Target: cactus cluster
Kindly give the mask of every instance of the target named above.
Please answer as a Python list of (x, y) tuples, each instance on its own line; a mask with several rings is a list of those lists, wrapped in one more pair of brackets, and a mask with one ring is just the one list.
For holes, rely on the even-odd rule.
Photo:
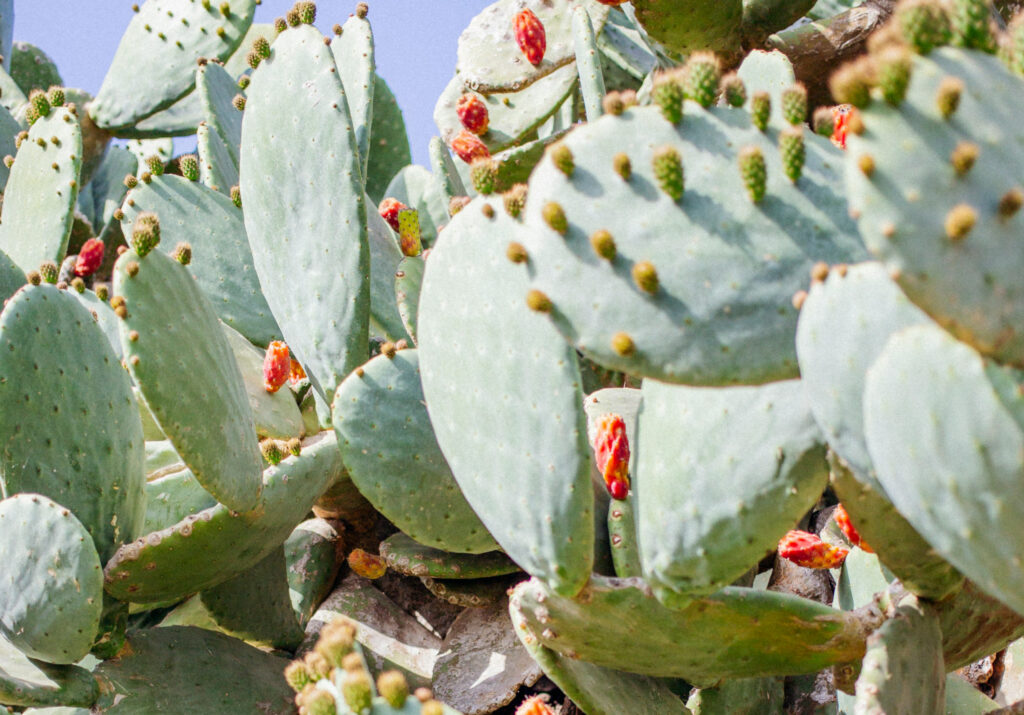
[[(1024, 249), (1021, 245), (1024, 151), (1017, 108), (1024, 93), (1024, 17), (1008, 17), (1014, 3), (982, 0), (901, 0), (897, 3), (753, 0), (496, 0), (460, 36), (456, 72), (436, 103), (429, 169), (411, 164), (403, 116), (375, 65), (371, 9), (363, 2), (325, 38), (313, 2), (300, 2), (272, 24), (255, 24), (259, 0), (146, 0), (137, 9), (97, 96), (66, 87), (42, 50), (12, 40), (13, 0), (0, 0), (0, 188), (0, 555), (0, 704), (16, 711), (474, 715), (799, 713), (982, 714), (1024, 701)], [(196, 135), (196, 153), (174, 156), (172, 137)]]

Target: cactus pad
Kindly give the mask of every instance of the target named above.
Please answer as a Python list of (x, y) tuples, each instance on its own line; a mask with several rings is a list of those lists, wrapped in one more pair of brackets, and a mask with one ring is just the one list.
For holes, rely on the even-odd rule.
[(376, 74), (374, 78), (373, 104), (370, 151), (366, 175), (366, 192), (376, 204), (385, 197), (385, 190), (392, 178), (404, 167), (411, 163), (411, 151), (403, 116), (393, 93), (385, 81)]
[(367, 18), (357, 13), (350, 16), (344, 24), (340, 36), (332, 37), (331, 48), (338, 70), (348, 108), (360, 161), (360, 173), (365, 179), (369, 160), (374, 101), (375, 81), (374, 43), (372, 29)]
[(422, 577), (426, 576), (439, 579), (474, 579), (506, 575), (518, 572), (519, 567), (504, 554), (497, 551), (472, 555), (451, 553), (428, 547), (418, 543), (403, 533), (397, 533), (380, 543), (380, 554), (387, 562), (389, 568), (400, 573)]
[(255, 347), (241, 334), (227, 326), (222, 326), (242, 376), (254, 420), (257, 436), (281, 439), (303, 436), (304, 428), (301, 415), (291, 390), (283, 389), (273, 393), (267, 391), (264, 384), (263, 368), (264, 352)]
[[(48, 706), (89, 707), (95, 702), (99, 694), (98, 683), (89, 671), (76, 666), (53, 665), (31, 660), (0, 636), (0, 702), (8, 705), (44, 707)], [(70, 715), (87, 715), (88, 709), (80, 712), (74, 711)], [(56, 715), (61, 715), (68, 711), (60, 710)]]
[(146, 485), (146, 516), (142, 533), (151, 533), (171, 527), (191, 515), (216, 506), (217, 502), (202, 486), (188, 469), (179, 469), (165, 475), (150, 479)]
[(399, 264), (395, 274), (395, 295), (398, 310), (407, 333), (412, 339), (414, 343), (418, 343), (418, 307), (425, 265), (423, 258), (419, 256), (413, 257), (404, 257)]

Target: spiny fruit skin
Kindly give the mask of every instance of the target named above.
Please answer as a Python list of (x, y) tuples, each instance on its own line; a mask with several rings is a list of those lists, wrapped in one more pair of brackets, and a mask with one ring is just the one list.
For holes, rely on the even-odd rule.
[(197, 157), (193, 154), (188, 154), (179, 158), (178, 162), (180, 171), (182, 176), (190, 181), (199, 181), (199, 165)]
[(44, 282), (50, 284), (56, 284), (59, 277), (59, 267), (54, 261), (45, 261), (39, 265), (38, 272)]
[(64, 105), (66, 100), (65, 90), (60, 86), (52, 85), (47, 91), (47, 99), (51, 107), (59, 107)]
[(759, 147), (755, 146), (748, 146), (741, 150), (739, 156), (739, 164), (742, 178), (751, 200), (755, 203), (759, 203), (764, 197), (766, 193), (767, 171), (764, 157)]
[(240, 187), (236, 185), (231, 187), (230, 192), (230, 198), (237, 208), (242, 208), (242, 200), (241, 196)]
[(74, 272), (75, 276), (85, 277), (93, 274), (102, 264), (105, 251), (105, 246), (103, 240), (96, 238), (90, 238), (82, 245), (75, 263)]
[(399, 209), (397, 217), (400, 248), (404, 256), (418, 256), (422, 251), (422, 236), (418, 213), (415, 209), (409, 208)]
[(456, 112), (463, 127), (474, 134), (483, 135), (487, 133), (489, 126), (489, 115), (487, 107), (476, 94), (466, 93), (459, 98), (456, 105)]
[(548, 704), (548, 697), (545, 693), (529, 697), (520, 704), (515, 711), (515, 715), (554, 715), (555, 711)]
[(797, 530), (790, 530), (780, 541), (778, 547), (779, 556), (805, 568), (818, 569), (826, 569), (837, 568), (841, 566), (849, 552), (846, 548), (829, 544), (823, 541), (815, 534)]
[(812, 118), (812, 127), (815, 133), (821, 136), (830, 137), (833, 135), (835, 128), (834, 108), (830, 107), (818, 107), (815, 111)]
[(321, 631), (314, 651), (319, 654), (330, 667), (341, 667), (345, 658), (352, 653), (355, 646), (357, 631), (353, 622), (345, 616), (338, 616), (325, 625)]
[(284, 384), (289, 377), (291, 370), (291, 362), (290, 351), (286, 343), (279, 341), (272, 341), (267, 348), (263, 364), (264, 388), (268, 393), (276, 393)]
[(904, 0), (897, 7), (894, 14), (905, 41), (919, 54), (927, 54), (936, 47), (948, 44), (951, 38), (951, 28), (950, 19), (944, 5), (937, 0)]
[(832, 95), (838, 103), (851, 105), (862, 109), (871, 103), (871, 89), (874, 83), (875, 66), (872, 58), (866, 56), (842, 66), (833, 74), (829, 81), (829, 87)]
[(790, 125), (799, 125), (804, 123), (806, 119), (808, 110), (808, 102), (807, 91), (804, 85), (798, 83), (784, 90), (781, 97), (782, 101), (783, 116)]
[(398, 212), (409, 207), (397, 199), (392, 197), (387, 197), (381, 201), (378, 208), (379, 214), (396, 233), (399, 229), (398, 216)]
[(260, 443), (260, 447), (263, 458), (271, 465), (276, 466), (282, 461), (284, 455), (280, 447), (276, 441), (272, 439), (266, 439)]
[(722, 78), (720, 85), (723, 98), (729, 106), (737, 107), (741, 107), (746, 103), (747, 97), (746, 87), (743, 81), (736, 72), (730, 72)]
[(684, 75), (681, 69), (660, 73), (655, 78), (651, 93), (651, 97), (654, 103), (658, 105), (664, 118), (673, 125), (677, 124), (682, 121), (684, 112), (684, 101), (686, 94), (684, 86)]
[(145, 160), (150, 174), (153, 176), (161, 176), (164, 172), (164, 164), (162, 159), (157, 155), (152, 155)]
[(489, 195), (493, 193), (497, 190), (498, 173), (498, 166), (497, 162), (489, 158), (475, 159), (471, 165), (470, 176), (474, 189), (481, 195)]
[(348, 556), (348, 563), (353, 572), (364, 578), (373, 580), (383, 577), (387, 570), (387, 565), (385, 560), (379, 556), (371, 554), (365, 550), (357, 548), (350, 552)]
[(910, 83), (912, 68), (912, 59), (908, 50), (899, 46), (888, 46), (877, 55), (876, 61), (878, 85), (883, 97), (887, 103), (897, 106), (903, 102)]
[(29, 119), (30, 126), (36, 119), (48, 116), (52, 107), (46, 95), (41, 89), (37, 89), (30, 92), (29, 99), (30, 109), (35, 117)]
[(779, 145), (785, 174), (795, 184), (801, 177), (806, 158), (806, 150), (802, 126), (791, 126), (779, 133)]
[(681, 156), (675, 148), (670, 146), (665, 146), (656, 150), (653, 155), (652, 162), (653, 173), (661, 189), (675, 201), (680, 200), (684, 193), (685, 182)]
[(334, 696), (326, 690), (314, 688), (309, 691), (302, 699), (302, 704), (303, 712), (307, 715), (334, 715), (337, 711), (337, 705)]
[(874, 553), (872, 549), (866, 544), (862, 540), (858, 532), (851, 522), (848, 514), (843, 505), (839, 504), (833, 513), (833, 517), (840, 529), (850, 542), (852, 544), (869, 553)]
[(342, 677), (341, 690), (345, 701), (353, 713), (362, 713), (372, 707), (372, 689), (370, 679), (365, 673), (361, 672), (346, 672)]
[(264, 37), (258, 37), (253, 41), (252, 50), (255, 54), (262, 59), (266, 59), (270, 57), (271, 53), (271, 49), (269, 41)]
[(477, 135), (465, 129), (464, 129), (453, 139), (450, 146), (453, 152), (465, 163), (470, 164), (476, 159), (487, 158), (491, 156), (489, 149)]
[(159, 220), (154, 212), (145, 212), (138, 215), (133, 226), (131, 243), (139, 257), (143, 258), (160, 243), (160, 229)]
[(624, 419), (619, 414), (605, 414), (599, 416), (591, 426), (588, 436), (595, 455), (596, 466), (603, 478), (610, 495), (615, 499), (623, 501), (628, 495), (630, 485), (629, 474), (630, 449)]
[(761, 91), (754, 94), (751, 99), (751, 105), (750, 109), (751, 117), (751, 121), (758, 130), (764, 132), (767, 128), (771, 112), (771, 100), (770, 95), (766, 92)]
[(292, 661), (285, 669), (284, 674), (289, 686), (297, 693), (301, 692), (312, 680), (302, 661)]
[(394, 670), (382, 672), (378, 677), (377, 684), (378, 693), (394, 708), (400, 708), (405, 704), (409, 694), (409, 688), (408, 683), (400, 671)]
[(544, 27), (539, 18), (530, 9), (524, 9), (517, 13), (513, 21), (514, 34), (517, 44), (529, 63), (534, 66), (539, 65), (543, 59), (546, 49), (546, 35)]
[(712, 52), (696, 52), (690, 56), (685, 66), (686, 78), (686, 96), (706, 108), (710, 107), (714, 102), (717, 96), (721, 71), (719, 60)]
[(315, 23), (317, 7), (315, 3), (310, 1), (305, 1), (295, 3), (295, 8), (299, 16), (300, 23), (310, 25)]

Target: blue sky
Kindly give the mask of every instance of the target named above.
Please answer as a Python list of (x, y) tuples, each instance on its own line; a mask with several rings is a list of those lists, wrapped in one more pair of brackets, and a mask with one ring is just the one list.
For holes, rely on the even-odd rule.
[[(404, 113), (415, 162), (428, 166), (427, 149), (429, 139), (437, 133), (432, 120), (434, 103), (454, 72), (458, 36), (475, 14), (490, 4), (489, 0), (370, 0), (369, 18), (374, 29), (378, 72), (391, 86)], [(129, 0), (15, 0), (15, 40), (29, 42), (42, 48), (57, 63), (66, 84), (95, 93), (101, 83), (124, 30), (133, 14)], [(335, 22), (343, 22), (354, 9), (356, 0), (322, 0), (318, 5), (318, 27), (326, 33)], [(292, 0), (264, 0), (256, 15), (256, 22), (271, 22), (292, 7)]]

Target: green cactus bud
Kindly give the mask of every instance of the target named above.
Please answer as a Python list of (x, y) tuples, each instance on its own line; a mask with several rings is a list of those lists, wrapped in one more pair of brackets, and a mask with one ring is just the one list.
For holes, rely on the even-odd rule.
[(160, 243), (160, 225), (156, 214), (149, 212), (139, 213), (134, 223), (131, 242), (133, 247), (140, 258), (143, 258)]
[(359, 653), (353, 652), (344, 656), (341, 663), (341, 667), (343, 671), (348, 672), (359, 673), (364, 672), (364, 664), (362, 658)]
[(785, 174), (794, 184), (799, 180), (805, 163), (806, 153), (802, 126), (791, 126), (779, 133), (779, 146)]
[(271, 53), (271, 49), (269, 41), (264, 37), (260, 36), (255, 39), (252, 45), (252, 51), (256, 53), (259, 58), (264, 59), (270, 58)]
[(684, 69), (686, 74), (685, 91), (686, 96), (706, 108), (710, 107), (717, 97), (720, 77), (720, 64), (718, 59), (712, 52), (694, 52), (688, 60)]
[(468, 196), (455, 196), (450, 198), (448, 208), (449, 216), (453, 217), (461, 211), (471, 200)]
[(49, 284), (56, 284), (59, 276), (59, 267), (54, 261), (45, 261), (40, 264), (38, 271), (43, 281)]
[(341, 24), (335, 23), (332, 27), (332, 31), (334, 35), (340, 37), (343, 33), (343, 28)]
[(350, 619), (343, 617), (336, 617), (322, 628), (315, 650), (333, 667), (341, 667), (346, 656), (352, 654), (356, 640), (356, 627)]
[(260, 444), (260, 449), (265, 461), (272, 465), (278, 465), (284, 457), (281, 449), (276, 440), (270, 439), (264, 439)]
[(224, 2), (220, 3), (219, 8), (220, 14), (226, 18), (231, 16), (231, 6), (229, 1), (225, 0)]
[(752, 145), (743, 148), (739, 154), (739, 165), (742, 179), (752, 202), (759, 203), (764, 197), (766, 192), (767, 172), (764, 156), (760, 148)]
[(641, 261), (634, 264), (631, 272), (634, 282), (639, 289), (650, 294), (656, 294), (659, 287), (659, 281), (656, 269), (651, 261)]
[(297, 2), (295, 8), (299, 15), (300, 23), (310, 25), (315, 24), (317, 8), (315, 2), (305, 1), (307, 2)]
[(444, 709), (441, 702), (434, 700), (429, 700), (421, 704), (420, 715), (444, 715)]
[(966, 238), (976, 223), (977, 219), (977, 212), (973, 208), (966, 204), (959, 204), (949, 211), (946, 217), (944, 224), (945, 230), (948, 238), (954, 242), (958, 242)]
[(831, 137), (835, 129), (835, 118), (831, 107), (818, 107), (813, 114), (812, 122), (815, 133), (821, 136)]
[(123, 183), (129, 190), (134, 188), (139, 184), (137, 179), (134, 175), (128, 174), (130, 175), (126, 175)]
[(807, 91), (803, 84), (798, 83), (783, 91), (781, 96), (783, 115), (787, 122), (792, 125), (798, 125), (802, 124), (806, 121), (808, 110), (808, 106)]
[(164, 172), (164, 162), (157, 154), (149, 157), (145, 160), (149, 173), (153, 176), (161, 176)]
[(312, 682), (312, 680), (304, 664), (301, 660), (291, 661), (284, 671), (285, 678), (289, 685), (297, 693), (302, 692), (304, 688)]
[(612, 349), (618, 354), (622, 356), (627, 357), (635, 353), (636, 347), (632, 338), (626, 332), (619, 332), (612, 336), (611, 343)]
[(1016, 214), (1024, 203), (1024, 191), (1017, 187), (1015, 187), (1006, 192), (1001, 198), (998, 205), (998, 212), (1001, 218), (1008, 219)]
[(631, 177), (631, 162), (628, 156), (624, 153), (617, 153), (613, 159), (613, 167), (615, 172), (625, 181), (629, 181)]
[[(34, 124), (41, 116), (37, 108), (30, 103), (25, 110), (25, 115), (26, 121), (30, 126)], [(20, 147), (20, 141), (19, 144)]]
[(4, 164), (9, 170), (13, 165), (14, 161), (14, 157), (11, 155), (6, 155), (4, 158)]
[(190, 181), (199, 181), (199, 167), (198, 158), (193, 154), (187, 154), (182, 156), (178, 160), (179, 170), (182, 176)]
[(126, 302), (123, 296), (118, 295), (114, 296), (110, 299), (110, 305), (111, 309), (116, 309), (122, 307), (126, 307)]
[(358, 2), (356, 8), (356, 15), (361, 19), (365, 19), (368, 13), (368, 4), (365, 2)]
[(302, 445), (301, 441), (298, 437), (294, 437), (289, 439), (286, 444), (288, 452), (293, 456), (300, 456), (302, 451)]
[(341, 689), (345, 702), (354, 713), (362, 713), (370, 708), (372, 704), (372, 685), (368, 676), (363, 672), (346, 672), (342, 678)]
[(99, 300), (105, 302), (109, 299), (109, 286), (104, 283), (98, 283), (94, 285), (94, 292)]
[(314, 682), (330, 676), (332, 670), (334, 666), (319, 652), (315, 650), (306, 654), (302, 660), (310, 677)]
[(903, 47), (893, 45), (885, 48), (876, 56), (876, 61), (878, 84), (885, 101), (896, 107), (903, 102), (910, 82), (912, 67), (912, 59), (908, 50)]
[(858, 159), (857, 163), (858, 167), (865, 176), (869, 178), (873, 176), (876, 166), (874, 158), (869, 154), (863, 154)]
[(26, 273), (26, 281), (30, 284), (38, 286), (42, 283), (42, 278), (39, 272), (35, 270), (31, 270)]
[(254, 50), (252, 50), (247, 53), (246, 58), (246, 62), (249, 67), (253, 69), (257, 69), (263, 58)]
[(120, 222), (124, 219), (124, 213), (122, 209), (116, 209), (112, 215), (114, 219)]
[(516, 184), (503, 195), (503, 202), (506, 213), (513, 218), (518, 218), (521, 214), (525, 207), (528, 187), (525, 183)]
[(398, 709), (403, 707), (407, 700), (409, 695), (409, 686), (403, 674), (396, 670), (390, 670), (380, 674), (377, 681), (377, 688), (380, 695), (394, 708)]
[(550, 147), (548, 152), (553, 164), (563, 173), (568, 177), (572, 176), (575, 166), (572, 151), (562, 142), (558, 142)]
[(951, 22), (945, 6), (940, 0), (902, 0), (895, 10), (894, 15), (906, 43), (920, 54), (926, 54), (936, 47), (948, 44), (951, 39)]
[(74, 289), (77, 293), (82, 294), (86, 289), (86, 285), (84, 280), (80, 277), (76, 277), (71, 280), (70, 287)]
[(230, 193), (230, 197), (235, 206), (242, 209), (242, 200), (239, 185), (231, 186)]
[(283, 18), (279, 17), (274, 19), (274, 26), (277, 33), (279, 34), (287, 29), (289, 23)]
[(526, 248), (521, 243), (512, 241), (508, 245), (506, 251), (506, 257), (513, 263), (519, 264), (528, 261), (528, 254)]
[(240, 111), (244, 111), (246, 103), (246, 99), (244, 95), (238, 94), (232, 100), (232, 105), (236, 110)]
[(568, 222), (564, 211), (561, 205), (555, 202), (549, 202), (542, 208), (542, 216), (546, 224), (553, 230), (560, 234), (565, 235), (568, 231)]
[(674, 125), (682, 121), (684, 112), (683, 106), (686, 95), (684, 84), (684, 75), (681, 70), (675, 70), (658, 73), (655, 78), (651, 93), (652, 102), (658, 105), (664, 118)]
[(192, 259), (192, 248), (189, 242), (179, 242), (176, 246), (172, 255), (173, 258), (183, 265), (188, 266)]
[(288, 25), (292, 27), (296, 27), (300, 25), (301, 21), (299, 13), (297, 9), (294, 7), (288, 11), (285, 16)]
[(60, 107), (64, 105), (66, 100), (65, 92), (63, 88), (53, 84), (47, 91), (47, 100), (51, 107)]
[(553, 308), (553, 304), (546, 294), (536, 289), (532, 289), (527, 293), (526, 300), (527, 305), (532, 311), (543, 313), (550, 313)]
[[(152, 181), (152, 176), (150, 172), (146, 171), (140, 174), (139, 179), (142, 183), (148, 184)], [(128, 204), (130, 207), (134, 205), (133, 201), (129, 199)]]
[(1018, 75), (1024, 76), (1024, 13), (1018, 13), (1009, 24), (1004, 41), (1000, 43), (1000, 57), (1011, 70)]
[(489, 195), (495, 191), (498, 177), (498, 163), (492, 159), (488, 158), (480, 158), (472, 162), (470, 174), (473, 186), (476, 191), (482, 195)]
[(17, 134), (15, 139), (16, 145), (16, 149), (20, 147), (22, 142), (28, 139), (29, 134), (27, 130), (23, 130)]
[(129, 277), (134, 277), (138, 274), (139, 270), (139, 265), (136, 261), (131, 261), (126, 264), (125, 269)]
[(958, 176), (963, 176), (967, 174), (973, 166), (980, 152), (980, 148), (976, 143), (965, 141), (961, 141), (953, 150), (950, 156), (950, 160), (953, 167)]
[(652, 160), (653, 173), (660, 188), (675, 201), (681, 199), (684, 193), (684, 172), (680, 154), (674, 147), (664, 146), (655, 150)]
[(945, 119), (949, 119), (957, 110), (964, 87), (962, 80), (954, 77), (946, 77), (941, 81), (936, 93), (936, 105), (941, 116)]
[(871, 89), (875, 81), (875, 70), (873, 60), (866, 56), (842, 66), (830, 77), (829, 86), (832, 94), (837, 102), (848, 104), (862, 109), (871, 103)]
[(242, 75), (238, 80), (238, 85), (239, 89), (243, 90), (247, 89), (252, 79), (247, 75)]
[(752, 96), (750, 107), (751, 121), (758, 130), (764, 132), (768, 125), (770, 119), (771, 109), (771, 97), (767, 92), (761, 91), (756, 93)]
[(605, 113), (614, 116), (620, 116), (625, 110), (626, 106), (622, 98), (620, 93), (616, 91), (612, 91), (605, 95), (602, 101), (602, 105)]
[(730, 72), (722, 78), (720, 85), (723, 98), (728, 105), (737, 108), (741, 107), (746, 103), (747, 97), (746, 87), (743, 81), (736, 72)]
[(36, 89), (31, 92), (29, 96), (29, 106), (26, 112), (26, 118), (30, 126), (36, 122), (39, 118), (48, 116), (50, 112), (51, 107), (46, 95), (42, 90)]
[(609, 231), (602, 229), (593, 233), (590, 238), (591, 245), (596, 255), (608, 261), (614, 261), (617, 255), (617, 248), (613, 237)]
[(979, 50), (991, 53), (996, 50), (996, 33), (990, 12), (990, 6), (987, 0), (953, 0), (951, 22), (953, 43), (958, 46)]
[(315, 688), (309, 691), (307, 695), (303, 697), (303, 712), (307, 715), (336, 715), (337, 711), (337, 705), (333, 695), (329, 692), (320, 688)]

